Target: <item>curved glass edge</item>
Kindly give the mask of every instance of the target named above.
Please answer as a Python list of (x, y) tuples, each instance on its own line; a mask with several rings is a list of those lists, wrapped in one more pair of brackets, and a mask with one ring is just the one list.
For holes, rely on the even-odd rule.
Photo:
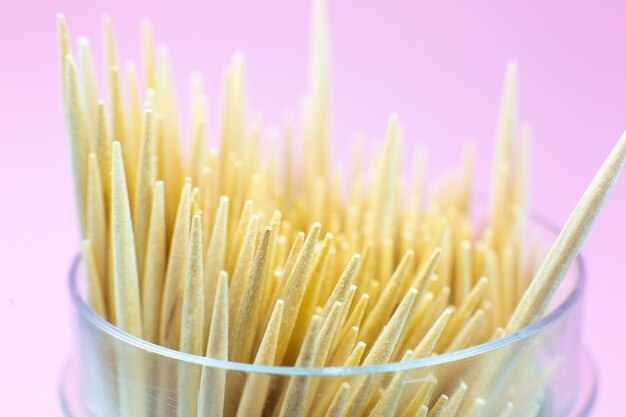
[(583, 357), (581, 361), (581, 366), (583, 374), (583, 378), (581, 378), (581, 384), (584, 384), (579, 389), (578, 399), (574, 408), (569, 415), (572, 417), (587, 417), (592, 415), (592, 411), (596, 403), (599, 384), (599, 377), (595, 363), (589, 352), (585, 349), (583, 352)]
[[(575, 285), (560, 305), (539, 320), (507, 336), (453, 352), (402, 362), (351, 367), (328, 367), (306, 368), (302, 367), (257, 365), (246, 363), (227, 361), (189, 354), (155, 344), (126, 332), (99, 316), (82, 298), (78, 292), (77, 283), (78, 267), (80, 263), (80, 254), (75, 257), (70, 270), (69, 288), (71, 297), (79, 313), (93, 324), (108, 333), (136, 347), (158, 355), (202, 366), (216, 367), (227, 370), (278, 375), (316, 375), (325, 376), (371, 374), (397, 371), (434, 366), (480, 355), (530, 337), (544, 328), (555, 322), (569, 311), (581, 297), (585, 284), (586, 270), (582, 255), (578, 254), (575, 263)], [(559, 228), (542, 216), (532, 213), (532, 222), (558, 235)]]
[[(582, 386), (579, 387), (579, 395), (576, 403), (572, 409), (568, 411), (564, 417), (588, 417), (592, 415), (592, 411), (596, 403), (599, 381), (597, 369), (591, 356), (587, 350), (584, 350), (581, 364), (585, 374), (581, 380)], [(76, 388), (74, 384), (76, 375), (75, 364), (74, 360), (68, 360), (65, 365), (61, 376), (58, 391), (60, 399), (62, 410), (65, 416), (70, 417), (85, 417), (85, 413), (80, 404), (76, 402)]]
[(73, 366), (74, 361), (70, 359), (66, 361), (62, 371), (57, 392), (60, 399), (61, 407), (63, 412), (65, 416), (70, 417), (79, 417), (78, 411), (74, 409), (75, 405), (72, 405), (69, 396), (73, 395), (72, 394), (73, 388), (70, 386), (71, 382)]

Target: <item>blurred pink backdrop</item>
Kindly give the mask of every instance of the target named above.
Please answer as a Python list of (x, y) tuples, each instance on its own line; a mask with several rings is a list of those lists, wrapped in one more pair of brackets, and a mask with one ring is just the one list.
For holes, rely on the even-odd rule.
[[(457, 161), (462, 141), (471, 137), (479, 144), (477, 182), (486, 188), (505, 62), (512, 57), (519, 61), (521, 80), (521, 118), (533, 126), (532, 207), (561, 225), (606, 154), (626, 127), (626, 9), (621, 2), (509, 1), (464, 2), (454, 6), (445, 2), (381, 1), (330, 1), (334, 96), (333, 107), (336, 159), (348, 161), (347, 141), (354, 132), (363, 132), (367, 137), (381, 138), (389, 111), (397, 111), (406, 127), (410, 148), (421, 142), (429, 151), (429, 176)], [(66, 289), (67, 271), (78, 246), (67, 146), (63, 124), (54, 13), (64, 11), (72, 36), (88, 35), (100, 59), (100, 14), (107, 12), (113, 17), (123, 59), (139, 58), (139, 21), (143, 16), (152, 18), (157, 39), (171, 46), (181, 103), (186, 110), (187, 76), (194, 69), (201, 70), (207, 81), (211, 112), (216, 115), (222, 70), (236, 48), (245, 51), (247, 57), (250, 111), (262, 109), (264, 120), (275, 123), (285, 109), (296, 109), (307, 80), (309, 4), (301, 1), (180, 1), (131, 3), (127, 1), (92, 2), (66, 0), (53, 2), (4, 2), (1, 30), (0, 70), (0, 189), (3, 195), (0, 201), (0, 388), (2, 416), (61, 416), (56, 390), (61, 369), (72, 348), (70, 305)], [(589, 271), (584, 337), (602, 374), (600, 392), (594, 416), (622, 417), (626, 343), (624, 323), (626, 303), (626, 178), (621, 179), (584, 248)]]

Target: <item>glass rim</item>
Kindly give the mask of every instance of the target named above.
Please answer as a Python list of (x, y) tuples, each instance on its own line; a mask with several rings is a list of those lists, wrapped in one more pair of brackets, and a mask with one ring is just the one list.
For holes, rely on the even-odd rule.
[[(580, 299), (584, 289), (586, 278), (586, 267), (580, 252), (570, 270), (575, 268), (574, 286), (561, 302), (547, 314), (538, 320), (506, 336), (452, 352), (401, 362), (349, 367), (334, 366), (330, 367), (303, 367), (272, 365), (258, 365), (247, 363), (220, 360), (204, 356), (190, 354), (156, 344), (128, 333), (101, 317), (84, 301), (78, 290), (77, 283), (78, 267), (82, 256), (78, 255), (73, 260), (70, 271), (69, 288), (71, 298), (79, 314), (103, 331), (124, 342), (151, 353), (188, 363), (219, 368), (224, 370), (277, 375), (305, 375), (316, 376), (361, 375), (400, 371), (449, 363), (497, 350), (529, 337), (558, 320)], [(533, 223), (557, 235), (560, 229), (541, 215), (532, 213), (531, 218)]]

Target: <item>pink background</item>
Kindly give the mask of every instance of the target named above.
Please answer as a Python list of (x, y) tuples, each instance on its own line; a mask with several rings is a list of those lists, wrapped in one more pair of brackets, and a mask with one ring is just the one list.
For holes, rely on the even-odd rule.
[[(381, 137), (389, 111), (397, 111), (406, 126), (412, 147), (417, 141), (428, 145), (431, 174), (456, 162), (462, 141), (470, 136), (477, 141), (479, 154), (478, 182), (487, 181), (505, 60), (517, 57), (521, 74), (521, 117), (534, 127), (532, 206), (561, 224), (606, 154), (626, 126), (626, 9), (616, 1), (575, 2), (501, 1), (469, 2), (453, 7), (445, 2), (379, 1), (330, 1), (333, 49), (335, 138), (344, 143), (356, 128), (370, 136)], [(217, 2), (179, 0), (135, 5), (125, 1), (99, 2), (73, 1), (4, 3), (0, 40), (0, 141), (0, 222), (0, 414), (18, 416), (60, 416), (56, 390), (60, 371), (72, 348), (70, 305), (66, 288), (67, 271), (78, 244), (67, 148), (63, 124), (54, 13), (64, 11), (72, 36), (89, 35), (100, 59), (100, 13), (109, 12), (114, 19), (123, 58), (138, 58), (139, 18), (152, 17), (158, 40), (167, 42), (172, 49), (181, 102), (186, 109), (187, 76), (192, 69), (201, 69), (207, 81), (214, 115), (222, 70), (236, 48), (247, 52), (251, 109), (263, 109), (265, 120), (276, 122), (284, 109), (295, 108), (306, 84), (309, 14), (308, 2), (282, 1), (247, 2), (236, 0)], [(626, 371), (626, 341), (623, 322), (626, 312), (626, 178), (621, 179), (584, 248), (589, 272), (584, 336), (601, 371), (601, 392), (594, 416), (623, 416), (624, 375)], [(338, 158), (347, 158), (345, 146), (338, 146)]]

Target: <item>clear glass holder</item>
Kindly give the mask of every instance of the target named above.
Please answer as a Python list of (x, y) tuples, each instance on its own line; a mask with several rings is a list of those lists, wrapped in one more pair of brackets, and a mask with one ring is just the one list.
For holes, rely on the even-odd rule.
[[(582, 300), (585, 278), (583, 260), (579, 257), (557, 292), (548, 312), (542, 319), (510, 335), (462, 350), (405, 362), (347, 368), (343, 367), (305, 368), (257, 365), (218, 360), (187, 354), (151, 343), (126, 333), (97, 315), (84, 301), (79, 258), (74, 262), (70, 276), (70, 291), (75, 309), (77, 354), (67, 365), (60, 386), (61, 401), (68, 417), (202, 417), (197, 411), (198, 392), (202, 375), (223, 380), (223, 417), (253, 417), (278, 416), (288, 389), (305, 390), (304, 416), (324, 416), (340, 387), (349, 385), (349, 397), (361, 411), (358, 416), (369, 414), (376, 398), (383, 398), (394, 389), (399, 393), (395, 398), (394, 409), (389, 416), (401, 416), (428, 381), (437, 380), (431, 403), (442, 393), (449, 395), (463, 382), (468, 388), (457, 416), (499, 417), (510, 401), (514, 406), (511, 417), (524, 417), (535, 405), (540, 407), (537, 417), (575, 417), (589, 415), (595, 399), (596, 387), (595, 368), (580, 343)], [(542, 235), (554, 238), (554, 228), (540, 218), (532, 221)], [(485, 405), (474, 415), (476, 398), (484, 399)], [(249, 400), (247, 411), (242, 414), (242, 398)]]

